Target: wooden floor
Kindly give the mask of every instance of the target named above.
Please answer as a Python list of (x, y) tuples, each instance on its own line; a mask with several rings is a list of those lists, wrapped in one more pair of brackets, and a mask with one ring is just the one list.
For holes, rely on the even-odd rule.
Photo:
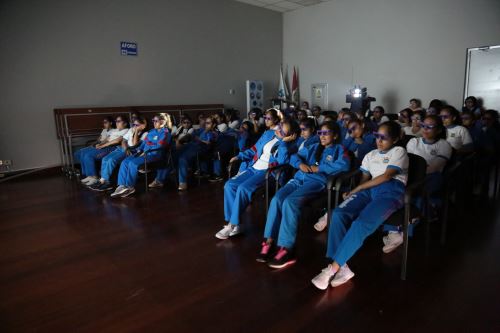
[(408, 281), (399, 281), (401, 251), (384, 256), (380, 233), (371, 236), (350, 264), (357, 276), (345, 285), (322, 293), (309, 282), (327, 263), (324, 258), (326, 235), (316, 233), (310, 224), (304, 224), (299, 231), (297, 264), (284, 270), (274, 271), (255, 261), (264, 225), (264, 204), (258, 199), (243, 217), (246, 235), (233, 240), (219, 241), (213, 235), (223, 224), (223, 184), (203, 184), (179, 195), (173, 188), (120, 200), (112, 200), (107, 196), (91, 192), (60, 176), (0, 183), (0, 332), (335, 332), (419, 332), (423, 330), (450, 332), (500, 332), (500, 229), (498, 205), (494, 209), (473, 211), (468, 206), (468, 226), (455, 218), (447, 246), (440, 246), (436, 226), (427, 256), (422, 234), (418, 233), (411, 243)]

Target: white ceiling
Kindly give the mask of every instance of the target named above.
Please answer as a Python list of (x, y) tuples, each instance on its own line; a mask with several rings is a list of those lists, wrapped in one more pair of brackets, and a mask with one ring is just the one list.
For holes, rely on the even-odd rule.
[(331, 0), (286, 0), (288, 1), (280, 0), (234, 0), (236, 1), (268, 9), (281, 12), (286, 12), (291, 11), (309, 6), (318, 4), (318, 3), (330, 1)]

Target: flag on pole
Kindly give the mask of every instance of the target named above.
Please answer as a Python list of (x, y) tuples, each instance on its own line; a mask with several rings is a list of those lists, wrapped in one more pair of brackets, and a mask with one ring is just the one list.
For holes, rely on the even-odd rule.
[(284, 81), (282, 68), (280, 66), (280, 77), (278, 93), (278, 98), (282, 100), (286, 100), (287, 98), (288, 92), (285, 84)]
[(299, 95), (299, 85), (298, 78), (295, 66), (294, 67), (293, 71), (292, 86), (292, 95), (291, 97), (292, 101), (298, 105), (299, 103), (300, 96)]

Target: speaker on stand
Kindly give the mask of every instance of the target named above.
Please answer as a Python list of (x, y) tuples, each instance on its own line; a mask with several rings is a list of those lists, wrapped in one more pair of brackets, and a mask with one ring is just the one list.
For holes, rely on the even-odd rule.
[(247, 103), (247, 115), (250, 110), (254, 108), (258, 108), (264, 111), (264, 90), (263, 81), (255, 80), (246, 80)]

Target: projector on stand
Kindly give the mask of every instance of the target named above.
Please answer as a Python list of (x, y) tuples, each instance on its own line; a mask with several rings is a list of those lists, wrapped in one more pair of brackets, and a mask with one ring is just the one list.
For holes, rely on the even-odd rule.
[(349, 90), (349, 94), (346, 95), (346, 103), (351, 103), (350, 110), (351, 112), (362, 111), (364, 115), (368, 109), (370, 111), (370, 103), (377, 100), (374, 97), (368, 96), (366, 87), (362, 87), (358, 85), (356, 85)]

